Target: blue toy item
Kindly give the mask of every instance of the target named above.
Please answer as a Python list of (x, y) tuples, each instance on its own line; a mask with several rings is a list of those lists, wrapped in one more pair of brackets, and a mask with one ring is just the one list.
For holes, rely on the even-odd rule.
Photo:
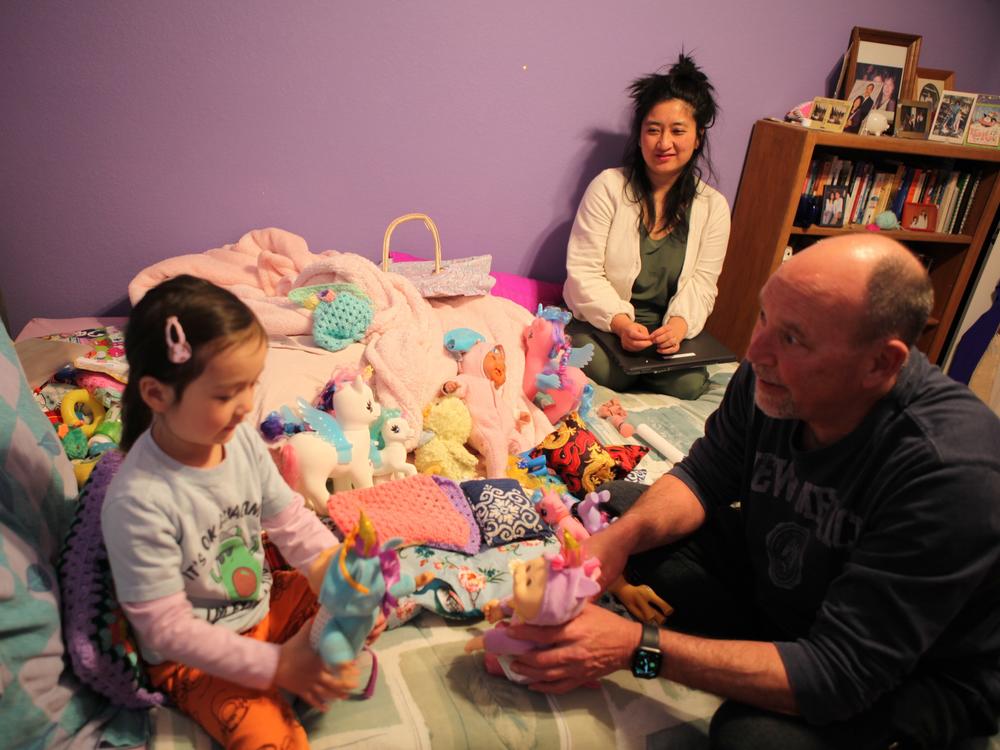
[[(338, 552), (328, 563), (318, 598), (321, 607), (312, 624), (311, 640), (327, 666), (332, 668), (353, 661), (365, 646), (365, 642), (376, 623), (379, 613), (388, 614), (397, 603), (399, 598), (415, 592), (418, 584), (411, 575), (401, 575), (397, 549), (404, 541), (396, 537), (378, 546), (374, 526), (361, 510), (358, 524), (346, 537)], [(366, 699), (371, 696), (377, 676), (377, 662), (373, 656), (373, 669), (363, 695)]]
[(363, 338), (373, 319), (374, 309), (370, 297), (356, 284), (338, 283), (296, 288), (289, 293), (289, 299), (313, 311), (313, 337), (317, 345), (330, 351), (336, 352)]
[(459, 359), (465, 353), (475, 344), (485, 340), (484, 336), (473, 330), (468, 328), (456, 328), (446, 332), (444, 338), (444, 346), (452, 355)]

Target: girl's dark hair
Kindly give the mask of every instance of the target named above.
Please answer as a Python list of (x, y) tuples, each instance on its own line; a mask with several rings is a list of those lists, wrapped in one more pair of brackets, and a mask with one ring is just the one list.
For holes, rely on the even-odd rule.
[[(696, 65), (691, 57), (682, 53), (666, 74), (655, 73), (635, 80), (628, 88), (634, 105), (631, 126), (624, 153), (623, 164), (633, 200), (641, 203), (650, 221), (657, 215), (652, 186), (641, 151), (641, 137), (643, 122), (650, 110), (662, 102), (674, 99), (684, 101), (691, 107), (699, 141), (690, 159), (664, 198), (659, 226), (665, 229), (686, 226), (687, 211), (695, 196), (698, 180), (703, 176), (699, 162), (704, 154), (709, 173), (714, 173), (708, 155), (707, 131), (714, 123), (718, 109), (714, 96), (714, 89), (706, 76)], [(650, 227), (650, 232), (655, 231), (658, 227)]]
[[(266, 332), (251, 310), (232, 293), (205, 280), (188, 275), (181, 275), (163, 282), (148, 292), (131, 310), (125, 334), (125, 349), (129, 367), (129, 376), (122, 398), (122, 449), (127, 451), (151, 424), (152, 412), (141, 397), (139, 385), (143, 376), (150, 376), (173, 388), (175, 398), (180, 399), (187, 385), (198, 377), (215, 354), (227, 348), (255, 339), (266, 342)], [(176, 316), (193, 354), (186, 362), (174, 365), (167, 357), (166, 320), (171, 316)]]

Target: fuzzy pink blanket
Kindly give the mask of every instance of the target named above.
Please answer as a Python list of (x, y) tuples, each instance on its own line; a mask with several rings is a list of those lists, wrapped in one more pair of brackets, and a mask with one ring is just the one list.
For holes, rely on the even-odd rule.
[(507, 299), (487, 295), (427, 301), (406, 277), (383, 270), (363, 256), (330, 250), (318, 254), (310, 251), (304, 238), (281, 229), (269, 228), (248, 231), (238, 242), (198, 253), (168, 258), (141, 271), (129, 284), (129, 296), (134, 305), (149, 289), (164, 280), (187, 272), (229, 289), (252, 309), (270, 334), (299, 335), (311, 333), (311, 312), (291, 302), (287, 294), (296, 287), (335, 282), (356, 284), (370, 296), (376, 314), (362, 342), (365, 346), (362, 362), (374, 367), (374, 389), (383, 408), (399, 408), (417, 436), (422, 430), (422, 408), (439, 395), (441, 385), (457, 373), (457, 363), (443, 347), (444, 331), (465, 326), (504, 346), (508, 370), (504, 397), (512, 407), (528, 411), (535, 422), (522, 430), (521, 441), (524, 451), (533, 446), (553, 428), (544, 416), (520, 391), (525, 361), (520, 335), (533, 318), (531, 312)]

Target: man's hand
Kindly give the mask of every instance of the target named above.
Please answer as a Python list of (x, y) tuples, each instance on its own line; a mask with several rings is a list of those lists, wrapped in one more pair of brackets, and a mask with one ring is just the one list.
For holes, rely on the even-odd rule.
[(330, 701), (342, 699), (358, 686), (358, 669), (354, 662), (339, 665), (335, 671), (327, 668), (319, 654), (309, 643), (309, 632), (312, 625), (311, 619), (293, 636), (280, 647), (279, 659), (273, 685), (291, 692), (315, 708), (325, 712)]
[(560, 626), (537, 626), (512, 623), (507, 633), (514, 638), (530, 640), (547, 647), (521, 655), (511, 665), (513, 670), (531, 680), (530, 688), (547, 693), (564, 693), (630, 665), (632, 654), (641, 641), (641, 624), (627, 620), (590, 602), (573, 621)]
[(657, 348), (657, 352), (662, 355), (669, 355), (677, 352), (688, 331), (688, 324), (682, 317), (673, 316), (668, 319), (667, 323), (651, 333), (650, 338)]
[(613, 527), (623, 521), (619, 520), (616, 524), (612, 524), (583, 541), (583, 553), (585, 558), (593, 556), (597, 557), (601, 564), (599, 582), (602, 591), (608, 589), (612, 583), (621, 578), (628, 560), (629, 550), (623, 548), (622, 543), (612, 531), (618, 531)]
[(644, 325), (633, 321), (626, 315), (620, 313), (611, 320), (610, 331), (619, 337), (623, 348), (627, 351), (640, 351), (654, 345), (648, 330)]

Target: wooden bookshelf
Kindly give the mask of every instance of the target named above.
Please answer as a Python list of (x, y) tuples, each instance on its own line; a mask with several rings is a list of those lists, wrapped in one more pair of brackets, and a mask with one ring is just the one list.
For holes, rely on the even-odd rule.
[(741, 356), (745, 353), (758, 312), (758, 294), (766, 279), (779, 267), (787, 246), (797, 251), (824, 237), (865, 230), (857, 224), (840, 228), (811, 226), (803, 229), (792, 225), (812, 159), (831, 154), (846, 159), (876, 161), (889, 158), (915, 165), (947, 165), (980, 172), (980, 183), (968, 207), (962, 234), (897, 230), (884, 232), (930, 260), (930, 273), (936, 297), (931, 323), (917, 344), (933, 362), (939, 362), (948, 334), (1000, 202), (1000, 150), (925, 141), (825, 132), (791, 124), (761, 119), (754, 125), (732, 215), (732, 228), (715, 309), (707, 323), (708, 331)]

